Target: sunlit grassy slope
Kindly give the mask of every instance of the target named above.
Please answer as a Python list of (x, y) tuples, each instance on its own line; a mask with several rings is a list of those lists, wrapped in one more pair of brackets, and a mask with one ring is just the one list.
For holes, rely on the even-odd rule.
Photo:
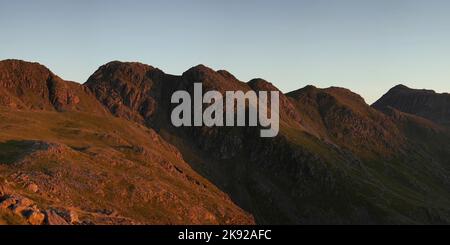
[[(138, 124), (110, 116), (97, 116), (85, 113), (69, 112), (64, 113), (41, 111), (20, 111), (0, 110), (0, 175), (8, 180), (16, 192), (24, 194), (34, 200), (42, 207), (66, 206), (75, 207), (85, 219), (94, 223), (125, 223), (129, 222), (140, 223), (247, 223), (252, 222), (251, 217), (231, 202), (227, 196), (206, 180), (194, 172), (184, 161), (176, 149), (162, 140), (155, 132)], [(31, 193), (25, 189), (21, 181), (13, 178), (21, 173), (26, 175), (32, 182), (37, 183), (40, 189), (39, 193)], [(13, 223), (13, 216), (1, 216), (5, 223)], [(114, 215), (105, 217), (105, 213)]]

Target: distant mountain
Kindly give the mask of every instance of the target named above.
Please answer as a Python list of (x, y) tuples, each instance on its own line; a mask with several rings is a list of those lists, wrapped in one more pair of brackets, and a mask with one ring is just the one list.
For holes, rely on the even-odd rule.
[(412, 89), (402, 85), (397, 85), (391, 89), (371, 106), (380, 110), (386, 110), (389, 106), (400, 111), (426, 118), (436, 123), (444, 125), (450, 126), (450, 94), (446, 93), (439, 94), (432, 90), (418, 89)]
[[(169, 102), (172, 93), (177, 90), (185, 90), (192, 94), (194, 83), (202, 82), (204, 92), (211, 90), (280, 91), (271, 83), (259, 77), (243, 83), (226, 70), (216, 71), (203, 65), (195, 66), (180, 75), (167, 74), (157, 68), (142, 63), (113, 61), (98, 68), (77, 91), (70, 86), (62, 93), (54, 93), (53, 85), (58, 78), (45, 68), (26, 68), (37, 64), (15, 61), (4, 61), (0, 73), (1, 91), (15, 101), (16, 106), (6, 102), (2, 103), (0, 127), (0, 174), (6, 181), (0, 204), (18, 202), (25, 197), (36, 201), (47, 223), (53, 209), (63, 219), (70, 210), (75, 210), (80, 216), (81, 223), (188, 223), (327, 224), (450, 224), (450, 134), (441, 121), (435, 120), (391, 106), (399, 102), (394, 95), (385, 106), (370, 106), (358, 95), (345, 88), (334, 87), (323, 89), (310, 86), (284, 94), (280, 93), (280, 132), (275, 138), (261, 138), (257, 127), (173, 127), (170, 120), (170, 114), (175, 105)], [(439, 103), (440, 99), (427, 108), (432, 111), (449, 107)], [(9, 205), (0, 217), (7, 217), (15, 205)], [(29, 184), (36, 184), (40, 189), (34, 193), (35, 186)], [(30, 80), (34, 87), (29, 89)]]

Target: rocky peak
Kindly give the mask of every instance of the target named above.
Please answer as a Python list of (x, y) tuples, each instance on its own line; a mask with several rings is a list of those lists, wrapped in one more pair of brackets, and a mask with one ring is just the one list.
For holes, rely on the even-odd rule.
[(39, 109), (52, 110), (53, 106), (47, 98), (49, 97), (49, 93), (47, 83), (51, 82), (56, 77), (47, 68), (37, 63), (33, 63), (17, 60), (5, 60), (0, 62), (0, 93), (1, 97), (0, 102), (1, 105), (13, 108), (26, 109)]
[(441, 125), (450, 125), (450, 95), (446, 93), (441, 94), (431, 90), (409, 88), (403, 85), (397, 85), (391, 89), (371, 106), (381, 111), (386, 111), (389, 106), (403, 112), (423, 117)]
[(88, 87), (92, 90), (99, 101), (111, 112), (117, 116), (140, 122), (148, 121), (154, 116), (157, 109), (157, 101), (156, 99), (160, 97), (161, 93), (162, 82), (165, 76), (164, 72), (154, 67), (136, 62), (128, 62), (112, 61), (98, 68), (93, 75), (92, 74), (84, 85)]
[(51, 110), (64, 111), (68, 110), (73, 111), (81, 111), (101, 113), (106, 113), (103, 108), (91, 94), (89, 90), (81, 85), (74, 82), (65, 81), (54, 74), (46, 67), (40, 64), (18, 60), (5, 60), (0, 62), (0, 105), (15, 109)]
[(410, 88), (405, 85), (401, 84), (399, 84), (391, 88), (391, 90), (410, 90)]
[(291, 98), (299, 113), (302, 120), (302, 125), (309, 130), (312, 134), (317, 135), (323, 138), (330, 138), (336, 143), (352, 149), (359, 148), (357, 145), (364, 145), (369, 149), (383, 153), (390, 152), (389, 148), (395, 146), (399, 145), (402, 139), (394, 137), (398, 132), (398, 130), (389, 118), (377, 111), (369, 107), (360, 96), (347, 89), (335, 87), (320, 89), (313, 86), (308, 86), (301, 89), (288, 93), (287, 96)]
[(217, 72), (210, 68), (203, 65), (198, 65), (191, 68), (182, 74), (183, 83), (185, 88), (183, 89), (187, 89), (191, 88), (193, 83), (202, 83), (204, 91), (211, 90), (216, 90), (221, 92), (228, 91), (234, 91), (238, 90), (247, 91), (250, 89), (246, 84), (238, 80), (230, 73), (226, 71), (222, 70)]

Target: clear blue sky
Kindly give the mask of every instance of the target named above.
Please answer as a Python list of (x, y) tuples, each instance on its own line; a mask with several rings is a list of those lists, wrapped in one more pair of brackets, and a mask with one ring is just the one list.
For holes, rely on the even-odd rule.
[(354, 0), (240, 1), (234, 0), (222, 1), (206, 0), (154, 1), (112, 0), (108, 1), (82, 0), (72, 1), (56, 0), (22, 1), (0, 0), (0, 59), (15, 58), (40, 62), (65, 79), (83, 82), (101, 65), (111, 60), (138, 61), (156, 66), (168, 73), (179, 74), (191, 67), (201, 63), (216, 69), (227, 69), (245, 82), (255, 77), (261, 77), (272, 82), (283, 91), (287, 92), (311, 84), (321, 87), (336, 86), (346, 87), (360, 94), (370, 103), (379, 97), (392, 86), (401, 82), (412, 87), (433, 89), (439, 92), (450, 91), (450, 1), (424, 0)]

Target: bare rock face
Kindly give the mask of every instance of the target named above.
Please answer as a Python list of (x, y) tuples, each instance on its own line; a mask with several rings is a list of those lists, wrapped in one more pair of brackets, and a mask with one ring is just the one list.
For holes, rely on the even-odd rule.
[[(63, 81), (59, 79), (55, 79), (48, 84), (49, 92), (49, 98), (52, 103), (55, 107), (56, 109), (61, 111), (67, 108), (68, 107), (74, 107), (78, 104), (80, 103), (80, 99), (76, 94), (75, 96), (75, 92), (70, 89), (70, 86), (68, 82)], [(73, 86), (77, 86), (74, 83)]]
[(136, 63), (111, 62), (101, 67), (88, 79), (88, 81), (84, 84), (94, 92), (98, 100), (102, 102), (114, 115), (140, 122), (151, 120), (153, 116), (157, 113), (158, 105), (159, 91), (164, 74), (162, 71), (147, 65)]
[(28, 210), (25, 212), (25, 216), (30, 224), (33, 225), (39, 225), (43, 224), (45, 217), (45, 215), (41, 212), (33, 210)]
[(385, 111), (390, 107), (394, 108), (400, 111), (425, 118), (442, 125), (449, 126), (450, 124), (450, 94), (446, 93), (439, 94), (432, 90), (418, 89), (412, 89), (402, 85), (397, 85), (391, 89), (371, 106), (381, 111)]
[(94, 113), (101, 115), (105, 115), (106, 111), (91, 93), (88, 88), (76, 83), (63, 80), (54, 74), (46, 67), (38, 63), (33, 63), (17, 60), (4, 60), (0, 62), (0, 106), (4, 106), (14, 109), (21, 109), (69, 111), (78, 111)]
[(34, 203), (33, 201), (25, 197), (19, 197), (15, 199), (16, 201), (16, 203), (11, 207), (12, 211), (16, 213), (17, 214), (23, 213), (26, 210), (30, 209)]
[(9, 194), (11, 195), (6, 195), (0, 198), (0, 209), (6, 210), (11, 212), (18, 216), (23, 218), (28, 221), (29, 224), (34, 225), (39, 225), (43, 223), (45, 216), (36, 205), (35, 202), (28, 198), (19, 195), (13, 194)]
[(53, 80), (54, 75), (45, 67), (37, 63), (30, 63), (17, 60), (5, 60), (0, 62), (0, 91), (7, 99), (3, 100), (3, 105), (25, 109), (53, 110), (53, 106), (49, 100), (49, 93), (47, 83)]
[(35, 193), (38, 192), (39, 188), (36, 184), (32, 183), (31, 183), (27, 185), (27, 189), (30, 191)]

